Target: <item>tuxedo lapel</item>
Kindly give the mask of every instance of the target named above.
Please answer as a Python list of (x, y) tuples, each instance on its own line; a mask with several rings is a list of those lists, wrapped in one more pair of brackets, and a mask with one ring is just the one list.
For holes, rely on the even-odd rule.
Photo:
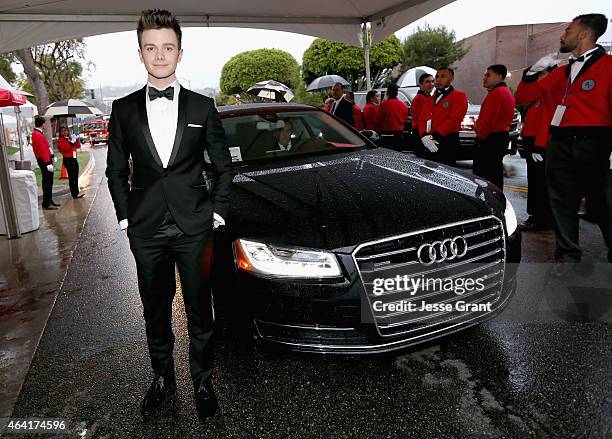
[(139, 93), (137, 99), (137, 112), (139, 116), (139, 125), (149, 150), (155, 161), (159, 166), (163, 168), (163, 165), (157, 151), (150, 132), (148, 121), (145, 98), (147, 99), (146, 95), (146, 91), (147, 87), (145, 86)]
[(188, 92), (181, 85), (179, 95), (179, 106), (178, 113), (177, 124), (174, 142), (173, 147), (170, 158), (169, 157), (168, 167), (172, 165), (175, 159), (181, 144), (182, 137), (186, 122), (186, 114), (188, 101)]

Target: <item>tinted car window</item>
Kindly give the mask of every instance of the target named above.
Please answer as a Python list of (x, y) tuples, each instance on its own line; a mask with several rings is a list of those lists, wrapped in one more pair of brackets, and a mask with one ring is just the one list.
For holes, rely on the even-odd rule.
[(222, 120), (233, 161), (271, 160), (311, 153), (317, 153), (351, 151), (365, 146), (364, 141), (352, 131), (324, 112), (318, 111), (301, 111), (297, 112), (267, 112), (260, 114), (226, 118)]

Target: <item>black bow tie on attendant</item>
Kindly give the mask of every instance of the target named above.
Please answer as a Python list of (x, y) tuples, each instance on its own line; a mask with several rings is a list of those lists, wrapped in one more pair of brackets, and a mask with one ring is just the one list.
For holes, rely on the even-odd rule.
[(170, 86), (163, 90), (158, 90), (152, 87), (149, 87), (148, 90), (149, 100), (152, 101), (158, 98), (165, 98), (169, 100), (173, 100), (174, 94), (174, 87)]
[(577, 58), (570, 58), (569, 60), (569, 64), (570, 66), (576, 62), (584, 62), (585, 59), (584, 56), (581, 56)]

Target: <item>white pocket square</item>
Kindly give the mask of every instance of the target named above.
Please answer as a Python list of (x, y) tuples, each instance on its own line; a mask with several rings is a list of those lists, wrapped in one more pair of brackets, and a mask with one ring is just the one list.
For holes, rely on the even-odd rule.
[(202, 125), (189, 123), (188, 126), (189, 127), (203, 128), (202, 127)]

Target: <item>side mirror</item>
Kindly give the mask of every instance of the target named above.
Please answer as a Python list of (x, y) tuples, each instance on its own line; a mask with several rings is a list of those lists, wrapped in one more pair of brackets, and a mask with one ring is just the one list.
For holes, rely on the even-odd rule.
[(360, 133), (371, 141), (373, 142), (377, 142), (380, 140), (380, 136), (376, 131), (372, 130), (364, 130), (360, 131)]

